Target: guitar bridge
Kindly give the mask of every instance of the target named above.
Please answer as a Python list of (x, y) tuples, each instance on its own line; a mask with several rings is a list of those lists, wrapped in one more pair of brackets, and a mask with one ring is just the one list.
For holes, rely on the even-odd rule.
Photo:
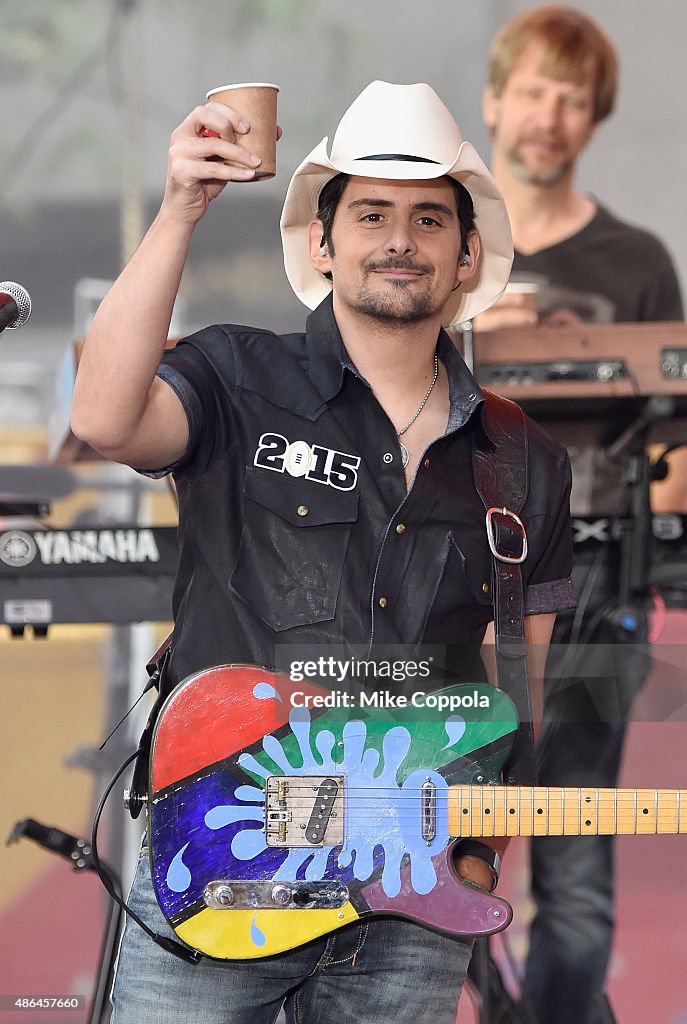
[(344, 779), (340, 776), (271, 776), (266, 781), (265, 818), (265, 834), (268, 847), (315, 847), (343, 845), (344, 836)]

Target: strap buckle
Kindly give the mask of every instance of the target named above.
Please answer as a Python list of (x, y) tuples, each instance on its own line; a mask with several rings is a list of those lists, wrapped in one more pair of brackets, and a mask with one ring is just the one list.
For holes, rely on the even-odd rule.
[[(489, 547), (494, 558), (501, 562), (513, 564), (521, 564), (525, 560), (528, 550), (526, 531), (523, 523), (519, 516), (505, 507), (490, 507), (486, 513), (486, 530)], [(510, 531), (519, 533), (521, 544), (521, 552), (517, 555), (502, 553), (498, 548), (498, 539), (496, 535), (498, 524), (493, 521), (496, 515), (505, 517), (509, 521), (507, 526)]]

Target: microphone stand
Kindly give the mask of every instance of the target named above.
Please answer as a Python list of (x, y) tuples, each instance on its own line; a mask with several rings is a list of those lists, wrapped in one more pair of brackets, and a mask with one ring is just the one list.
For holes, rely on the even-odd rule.
[[(31, 818), (16, 822), (5, 844), (10, 845), (25, 837), (35, 842), (40, 846), (69, 860), (75, 871), (97, 871), (89, 840), (75, 837), (61, 830), (44, 825)], [(86, 1024), (100, 1024), (104, 1017), (108, 995), (112, 984), (118, 936), (121, 922), (122, 910), (114, 900), (110, 898), (108, 915), (97, 967), (96, 982)], [(100, 859), (100, 867), (107, 875), (116, 891), (121, 895), (121, 882), (113, 868)]]

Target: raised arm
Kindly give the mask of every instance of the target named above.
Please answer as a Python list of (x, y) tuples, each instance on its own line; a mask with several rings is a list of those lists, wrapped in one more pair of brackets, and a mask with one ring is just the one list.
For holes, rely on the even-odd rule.
[[(196, 223), (204, 216), (209, 205), (229, 181), (251, 180), (260, 161), (235, 144), (237, 135), (249, 130), (240, 113), (220, 104), (211, 103), (196, 108), (171, 135), (166, 186), (160, 210), (138, 249), (101, 304), (88, 333), (80, 361), (72, 408), (72, 430), (106, 457), (140, 468), (155, 469), (171, 464), (184, 453), (188, 440), (187, 420), (181, 403), (172, 388), (155, 375), (166, 343), (174, 303)], [(218, 133), (219, 138), (200, 135), (203, 127)]]

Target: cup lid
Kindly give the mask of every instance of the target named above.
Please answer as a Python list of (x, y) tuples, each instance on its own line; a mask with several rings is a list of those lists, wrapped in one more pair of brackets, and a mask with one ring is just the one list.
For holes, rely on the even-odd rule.
[(206, 99), (209, 99), (214, 94), (234, 89), (247, 88), (267, 88), (279, 91), (279, 86), (273, 83), (255, 82), (247, 82), (245, 83), (231, 84), (213, 88), (206, 93)]

